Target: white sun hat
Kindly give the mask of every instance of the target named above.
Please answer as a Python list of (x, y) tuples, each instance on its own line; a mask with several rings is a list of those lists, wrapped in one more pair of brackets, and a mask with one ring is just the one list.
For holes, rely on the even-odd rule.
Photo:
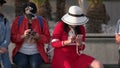
[(83, 14), (82, 8), (81, 8), (78, 6), (71, 6), (69, 9), (68, 13), (65, 14), (61, 19), (63, 22), (69, 25), (82, 25), (88, 22), (89, 19)]

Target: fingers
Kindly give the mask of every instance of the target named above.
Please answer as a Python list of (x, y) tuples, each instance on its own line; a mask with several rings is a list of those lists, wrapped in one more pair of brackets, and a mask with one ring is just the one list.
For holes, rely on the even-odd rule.
[(36, 40), (40, 40), (40, 36), (39, 33), (36, 33), (34, 37)]
[(2, 54), (6, 52), (8, 50), (4, 47), (1, 47), (0, 49), (0, 53), (2, 53)]
[(76, 35), (78, 36), (73, 36), (68, 40), (72, 43), (75, 42), (79, 44), (83, 43), (82, 42), (82, 39), (83, 35)]
[(82, 39), (83, 35), (78, 35), (77, 34), (76, 39)]
[(82, 39), (83, 35), (77, 35), (76, 38), (76, 45), (81, 45), (82, 43)]
[(25, 30), (24, 34), (25, 36), (28, 35), (31, 30), (32, 29), (28, 29), (26, 30)]
[(78, 41), (82, 40), (83, 35), (77, 35), (76, 37), (76, 41)]

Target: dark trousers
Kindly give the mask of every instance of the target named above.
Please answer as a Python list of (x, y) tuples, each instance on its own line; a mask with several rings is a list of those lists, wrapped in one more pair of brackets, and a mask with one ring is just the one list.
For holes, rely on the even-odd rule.
[[(40, 68), (41, 63), (42, 65), (43, 60), (40, 54), (27, 55), (22, 53), (18, 52), (13, 59), (14, 63), (16, 64), (18, 68), (29, 68), (27, 67), (32, 68)], [(28, 67), (28, 65), (29, 65), (29, 66)]]

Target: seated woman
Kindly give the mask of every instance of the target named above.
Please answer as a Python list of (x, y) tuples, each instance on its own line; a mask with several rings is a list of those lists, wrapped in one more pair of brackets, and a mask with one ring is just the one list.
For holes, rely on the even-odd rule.
[(52, 68), (90, 68), (88, 67), (97, 68), (103, 68), (103, 66), (99, 61), (92, 57), (82, 53), (83, 49), (84, 51), (85, 45), (85, 29), (84, 24), (88, 22), (88, 18), (84, 15), (80, 7), (76, 6), (71, 6), (69, 9), (68, 13), (63, 16), (61, 21), (58, 22), (55, 27), (52, 35), (52, 45), (55, 49), (54, 50), (54, 54), (52, 62)]

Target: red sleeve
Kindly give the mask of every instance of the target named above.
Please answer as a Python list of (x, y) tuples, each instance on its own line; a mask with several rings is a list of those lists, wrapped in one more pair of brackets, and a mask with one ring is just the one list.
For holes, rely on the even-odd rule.
[[(52, 40), (52, 46), (55, 47), (62, 47), (63, 44), (62, 43), (61, 36), (63, 32), (64, 27), (63, 29), (64, 25), (62, 22), (58, 22), (55, 27), (53, 31)], [(53, 42), (54, 39), (57, 39), (58, 41)]]
[(50, 35), (49, 27), (47, 21), (43, 18), (42, 17), (43, 25), (43, 30), (41, 31), (43, 31), (41, 35), (40, 33), (41, 38), (40, 42), (45, 43), (50, 43), (51, 36)]
[(22, 41), (20, 33), (19, 34), (18, 21), (19, 17), (16, 17), (12, 24), (11, 31), (11, 41), (14, 43), (21, 43)]

